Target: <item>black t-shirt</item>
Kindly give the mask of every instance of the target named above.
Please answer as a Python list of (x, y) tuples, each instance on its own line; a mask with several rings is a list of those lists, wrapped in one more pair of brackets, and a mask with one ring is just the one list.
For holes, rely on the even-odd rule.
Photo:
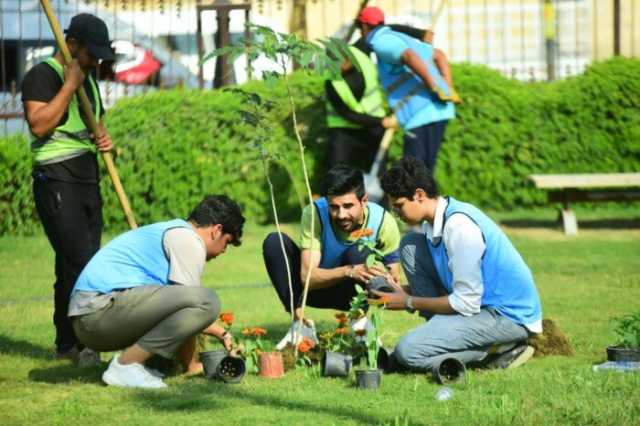
[[(34, 170), (34, 176), (43, 175), (50, 179), (76, 183), (97, 183), (99, 178), (97, 158), (93, 152), (88, 152), (83, 155), (59, 162), (45, 165), (35, 165)], [(44, 62), (33, 67), (25, 76), (22, 82), (22, 101), (50, 102), (62, 88), (63, 82), (55, 70)], [(88, 78), (84, 82), (84, 88), (95, 112), (96, 101), (93, 96), (93, 91)], [(68, 118), (66, 111), (57, 126), (62, 125)], [(104, 111), (102, 100), (98, 97), (101, 111)], [(80, 114), (84, 121), (83, 109), (80, 108)]]

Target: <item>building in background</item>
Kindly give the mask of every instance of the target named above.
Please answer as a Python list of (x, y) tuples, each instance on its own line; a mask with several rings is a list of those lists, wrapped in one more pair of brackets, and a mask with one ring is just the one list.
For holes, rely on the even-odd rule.
[[(402, 23), (424, 28), (434, 28), (436, 46), (445, 51), (452, 62), (468, 62), (482, 64), (498, 70), (507, 76), (524, 80), (542, 80), (559, 78), (580, 73), (590, 62), (613, 57), (616, 47), (620, 55), (640, 56), (640, 0), (371, 0), (367, 4), (382, 7), (389, 23)], [(75, 13), (86, 12), (97, 14), (108, 24), (119, 58), (115, 71), (121, 82), (103, 82), (99, 85), (108, 106), (122, 96), (177, 85), (212, 88), (215, 72), (215, 60), (200, 66), (200, 52), (211, 52), (215, 47), (215, 35), (218, 29), (215, 11), (197, 9), (213, 5), (249, 5), (251, 22), (268, 26), (280, 32), (292, 32), (310, 39), (332, 36), (345, 37), (363, 0), (50, 0), (63, 29)], [(55, 42), (38, 0), (0, 0), (0, 134), (8, 132), (7, 117), (20, 122), (21, 106), (16, 91), (26, 70), (53, 51)], [(260, 78), (262, 72), (274, 68), (264, 57), (253, 62), (249, 74), (246, 59), (241, 57), (232, 64), (230, 81), (241, 83), (250, 78)], [(242, 39), (247, 15), (239, 9), (229, 14), (229, 41)], [(201, 33), (197, 32), (198, 14), (201, 21)], [(614, 16), (619, 16), (618, 25), (614, 26)]]

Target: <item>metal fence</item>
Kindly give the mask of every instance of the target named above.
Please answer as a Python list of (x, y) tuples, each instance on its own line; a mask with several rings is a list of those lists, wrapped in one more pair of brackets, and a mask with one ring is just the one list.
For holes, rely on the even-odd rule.
[[(402, 23), (435, 30), (435, 45), (447, 53), (452, 62), (468, 62), (487, 65), (510, 77), (525, 80), (550, 80), (580, 73), (591, 61), (618, 53), (634, 56), (640, 44), (640, 31), (635, 28), (640, 15), (639, 0), (381, 0), (367, 2), (384, 8), (388, 23)], [(305, 26), (303, 33), (311, 38), (323, 36), (340, 36), (346, 33), (362, 2), (357, 0), (239, 0), (234, 2), (197, 0), (50, 0), (62, 26), (66, 29), (73, 15), (83, 12), (95, 13), (107, 23), (118, 55), (114, 76), (104, 72), (99, 84), (106, 107), (110, 106), (121, 97), (178, 85), (207, 88), (213, 87), (216, 64), (212, 62), (200, 67), (199, 56), (215, 47), (220, 11), (212, 10), (211, 5), (244, 5), (243, 9), (231, 10), (223, 24), (230, 31), (227, 39), (232, 42), (244, 36), (244, 25), (247, 21), (270, 26), (280, 32), (297, 31), (294, 20)], [(55, 42), (38, 0), (0, 0), (0, 135), (26, 131), (19, 94), (24, 72), (55, 51)], [(259, 58), (249, 66), (242, 56), (231, 65), (231, 82), (242, 82), (251, 77), (258, 78), (271, 65)], [(158, 72), (144, 76), (144, 65), (154, 61), (162, 65)]]

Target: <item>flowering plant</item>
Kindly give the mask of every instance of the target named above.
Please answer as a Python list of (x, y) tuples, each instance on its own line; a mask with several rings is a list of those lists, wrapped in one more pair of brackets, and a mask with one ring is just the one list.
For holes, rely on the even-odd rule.
[(267, 350), (267, 343), (261, 338), (267, 334), (267, 329), (256, 327), (250, 327), (252, 328), (244, 327), (241, 333), (243, 337), (241, 338), (237, 349), (239, 353), (245, 360), (247, 370), (251, 372), (258, 373), (258, 360), (260, 353)]
[(313, 340), (306, 336), (304, 336), (302, 340), (298, 345), (298, 357), (296, 365), (300, 367), (304, 367), (312, 365), (312, 361), (309, 356), (312, 350), (316, 348), (316, 344)]
[(352, 351), (354, 343), (353, 339), (349, 332), (348, 322), (350, 317), (347, 313), (341, 312), (335, 315), (337, 322), (336, 330), (330, 332), (322, 333), (319, 336), (322, 348), (326, 351), (348, 353)]

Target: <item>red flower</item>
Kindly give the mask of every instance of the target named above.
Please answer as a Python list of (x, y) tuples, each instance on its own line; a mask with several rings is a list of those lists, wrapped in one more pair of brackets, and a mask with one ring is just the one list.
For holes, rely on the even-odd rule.
[(234, 316), (232, 312), (224, 312), (220, 314), (219, 319), (223, 322), (228, 326), (231, 326), (233, 322), (234, 318)]
[(348, 320), (347, 314), (342, 312), (340, 313), (335, 314), (335, 316), (337, 320), (339, 325), (343, 326), (347, 324)]

